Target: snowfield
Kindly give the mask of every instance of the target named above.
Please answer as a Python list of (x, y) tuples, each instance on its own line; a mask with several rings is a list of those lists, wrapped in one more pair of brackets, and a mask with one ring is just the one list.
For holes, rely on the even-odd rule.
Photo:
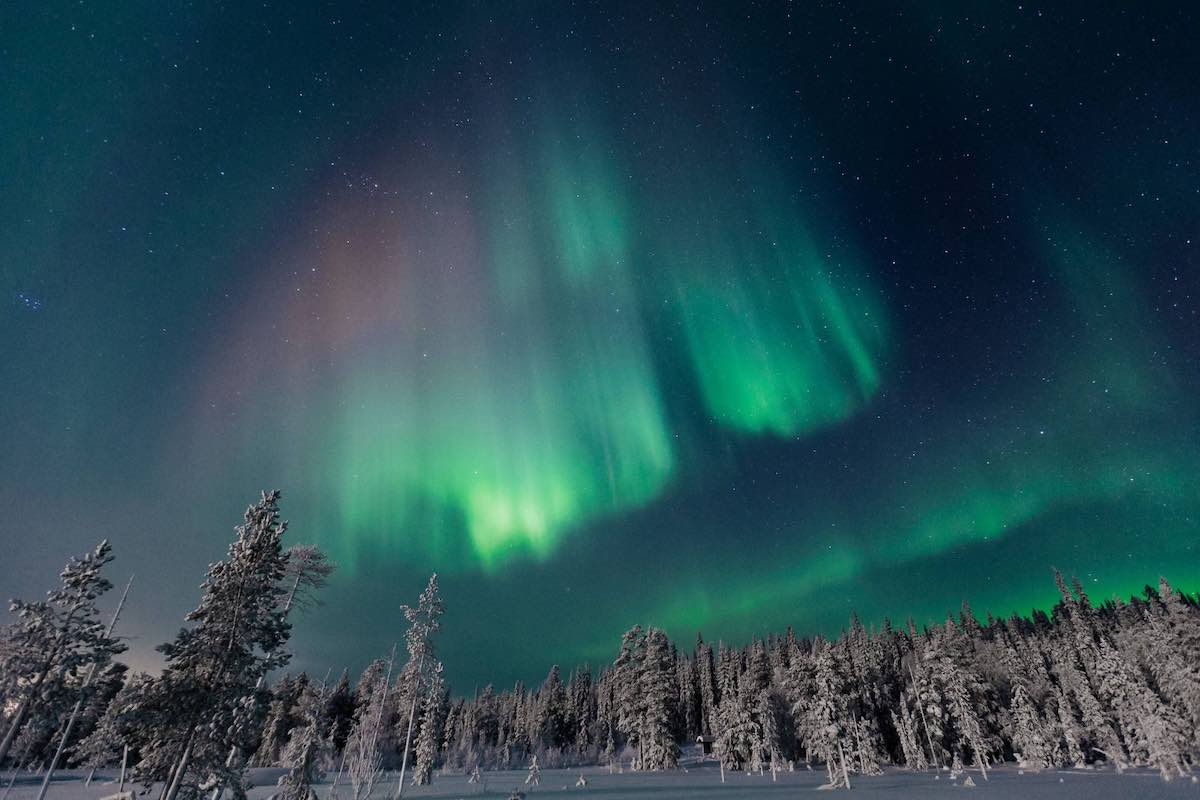
[[(580, 770), (542, 770), (540, 786), (525, 787), (526, 771), (483, 772), (484, 785), (468, 785), (466, 775), (436, 775), (432, 787), (405, 787), (404, 798), (508, 798), (516, 787), (530, 798), (596, 797), (605, 800), (661, 800), (665, 798), (726, 798), (751, 800), (805, 796), (842, 796), (864, 798), (929, 798), (973, 796), (1019, 800), (1045, 798), (1060, 800), (1155, 800), (1159, 798), (1200, 798), (1200, 785), (1187, 779), (1163, 783), (1156, 772), (1131, 769), (1120, 775), (1111, 770), (1063, 770), (1021, 774), (1015, 766), (1000, 766), (989, 772), (990, 780), (984, 783), (974, 771), (952, 781), (946, 772), (939, 774), (890, 770), (878, 777), (854, 777), (852, 791), (822, 791), (823, 771), (781, 773), (775, 783), (767, 776), (730, 773), (722, 785), (716, 764), (707, 764), (686, 770), (654, 773), (610, 773), (606, 767), (591, 767)], [(89, 788), (84, 786), (85, 772), (75, 770), (58, 773), (46, 800), (96, 800), (116, 792), (115, 771), (99, 772)], [(250, 770), (248, 777), (255, 785), (248, 792), (250, 800), (266, 800), (276, 791), (273, 782), (283, 770)], [(34, 800), (41, 780), (30, 777), (17, 780), (9, 800)], [(395, 789), (394, 776), (375, 790), (371, 800), (390, 800)], [(350, 800), (349, 786), (343, 784), (336, 793), (341, 800)], [(320, 799), (329, 800), (329, 782), (319, 787)], [(580, 774), (587, 779), (587, 787), (575, 787)], [(135, 797), (157, 800), (157, 791)], [(976, 786), (963, 786), (968, 774)], [(11, 776), (4, 773), (5, 787)]]

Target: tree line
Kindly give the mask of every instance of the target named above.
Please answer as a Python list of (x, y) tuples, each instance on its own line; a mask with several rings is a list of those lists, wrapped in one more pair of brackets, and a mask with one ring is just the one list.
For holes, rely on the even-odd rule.
[(132, 674), (116, 660), (125, 648), (115, 630), (124, 598), (106, 622), (96, 601), (114, 587), (103, 573), (114, 557), (108, 542), (67, 563), (58, 586), (39, 602), (12, 601), (13, 621), (0, 630), (0, 763), (11, 768), (10, 787), (21, 769), (42, 772), (42, 798), (56, 769), (121, 767), (120, 776), (157, 789), (159, 800), (243, 797), (247, 767), (283, 767), (282, 800), (312, 800), (317, 781), (364, 800), (383, 785), (398, 800), (406, 785), (430, 783), (439, 769), (478, 775), (488, 769), (604, 764), (636, 770), (672, 770), (686, 745), (710, 746), (723, 771), (775, 772), (802, 764), (824, 770), (831, 786), (849, 787), (853, 776), (879, 774), (886, 765), (910, 769), (974, 770), (984, 780), (991, 765), (1008, 761), (1030, 770), (1095, 765), (1155, 767), (1165, 779), (1188, 775), (1200, 754), (1200, 605), (1162, 580), (1138, 597), (1093, 604), (1079, 583), (1054, 575), (1061, 599), (1050, 611), (980, 622), (967, 605), (940, 625), (867, 628), (855, 617), (838, 638), (799, 638), (790, 630), (737, 648), (698, 640), (685, 651), (658, 628), (636, 626), (624, 634), (612, 662), (595, 671), (583, 664), (565, 676), (556, 664), (538, 687), (482, 688), (468, 697), (452, 695), (434, 647), (444, 611), (435, 574), (405, 617), (404, 649), (370, 663), (357, 679), (284, 674), (268, 687), (267, 677), (287, 667), (292, 617), (314, 603), (334, 566), (313, 546), (284, 547), (277, 492), (269, 492), (248, 509), (224, 560), (209, 566), (198, 605), (174, 639), (160, 646), (166, 664), (159, 675)]

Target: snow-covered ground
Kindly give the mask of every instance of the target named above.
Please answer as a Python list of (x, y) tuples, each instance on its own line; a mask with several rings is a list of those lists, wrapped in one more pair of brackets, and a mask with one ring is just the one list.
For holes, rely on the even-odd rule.
[[(780, 774), (776, 783), (766, 776), (729, 773), (723, 785), (716, 767), (708, 764), (674, 772), (610, 774), (606, 768), (586, 768), (582, 770), (542, 770), (540, 786), (525, 787), (525, 771), (486, 772), (483, 785), (468, 785), (466, 776), (438, 774), (430, 787), (405, 787), (405, 798), (508, 798), (516, 787), (530, 798), (594, 797), (605, 800), (661, 800), (665, 798), (727, 798), (752, 800), (806, 796), (822, 785), (825, 773), (802, 771)], [(975, 773), (969, 773), (976, 786), (963, 786), (965, 777), (953, 781), (945, 774), (891, 771), (880, 777), (854, 779), (850, 796), (866, 798), (932, 798), (961, 796), (964, 792), (975, 796), (1018, 800), (1044, 798), (1059, 800), (1155, 800), (1159, 798), (1200, 798), (1200, 785), (1187, 779), (1163, 783), (1155, 772), (1133, 770), (1120, 775), (1110, 770), (1075, 770), (1020, 774), (1015, 767), (1002, 766), (990, 772), (986, 783)], [(84, 773), (69, 770), (55, 777), (46, 800), (97, 800), (116, 791), (113, 772), (99, 773), (91, 786), (84, 786)], [(250, 800), (266, 800), (275, 790), (272, 783), (281, 770), (252, 770), (250, 780), (260, 782), (249, 791)], [(9, 800), (33, 800), (41, 780), (17, 780)], [(374, 792), (371, 800), (390, 800), (395, 790), (394, 775)], [(349, 800), (348, 785), (336, 793), (343, 800)], [(587, 779), (587, 787), (575, 787), (580, 773)], [(327, 800), (329, 786), (321, 786), (320, 797)], [(144, 796), (156, 800), (157, 791)], [(5, 787), (10, 775), (3, 775)]]

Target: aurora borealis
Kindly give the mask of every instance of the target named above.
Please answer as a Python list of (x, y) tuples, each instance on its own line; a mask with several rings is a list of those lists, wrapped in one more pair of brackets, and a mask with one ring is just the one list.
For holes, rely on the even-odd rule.
[(1200, 446), (1196, 259), (1200, 73), (1174, 68), (1191, 50), (1184, 11), (1079, 12), (927, 3), (861, 8), (780, 4), (528, 4), (507, 16), (488, 4), (187, 10), (62, 7), (0, 25), (0, 52), (23, 79), (2, 88), (0, 220), (3, 453), (0, 584), (12, 594), (38, 595), (66, 555), (107, 536), (145, 594), (132, 613), (142, 659), (192, 604), (190, 591), (259, 487), (280, 487), (294, 540), (320, 543), (341, 566), (325, 600), (297, 631), (297, 665), (362, 665), (398, 637), (399, 611), (435, 569), (444, 576), (446, 670), (456, 686), (539, 678), (550, 663), (609, 660), (620, 632), (636, 621), (738, 642), (793, 624), (800, 633), (835, 632), (855, 609), (864, 620), (936, 619), (968, 598), (978, 613), (1006, 614), (1053, 601), (1052, 566), (1081, 576), (1094, 597), (1135, 592), (1160, 574), (1196, 589)]

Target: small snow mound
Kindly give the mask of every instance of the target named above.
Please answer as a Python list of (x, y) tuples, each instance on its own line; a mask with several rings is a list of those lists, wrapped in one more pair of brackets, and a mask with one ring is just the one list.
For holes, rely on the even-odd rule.
[(975, 782), (973, 780), (970, 776), (967, 776), (961, 785), (965, 788), (972, 788), (976, 786)]

